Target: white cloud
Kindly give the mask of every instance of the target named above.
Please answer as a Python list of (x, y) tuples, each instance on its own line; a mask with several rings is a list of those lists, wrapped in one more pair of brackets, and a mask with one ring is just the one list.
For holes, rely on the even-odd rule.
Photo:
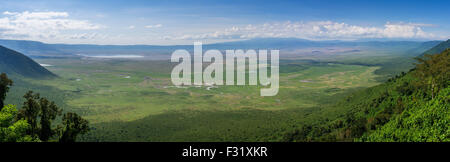
[(382, 27), (365, 26), (351, 25), (343, 23), (328, 21), (298, 22), (292, 22), (288, 21), (283, 23), (268, 23), (257, 25), (237, 26), (219, 31), (201, 34), (188, 34), (179, 36), (172, 38), (177, 40), (196, 39), (243, 39), (263, 37), (292, 37), (316, 40), (329, 40), (333, 39), (344, 40), (350, 40), (366, 38), (426, 38), (430, 39), (435, 38), (435, 36), (422, 30), (423, 27), (429, 27), (434, 25), (426, 24), (402, 23), (387, 23)]
[[(434, 35), (424, 30), (436, 26), (431, 24), (411, 23), (392, 23), (388, 22), (381, 26), (366, 26), (349, 24), (341, 22), (326, 21), (296, 22), (278, 22), (261, 24), (239, 25), (224, 29), (189, 29), (175, 30), (171, 32), (153, 32), (157, 30), (139, 31), (141, 30), (128, 30), (129, 34), (122, 35), (123, 33), (105, 30), (99, 31), (106, 26), (93, 23), (86, 20), (73, 19), (67, 12), (6, 12), (0, 13), (0, 38), (11, 39), (24, 39), (42, 41), (52, 43), (73, 43), (120, 44), (159, 44), (163, 43), (172, 44), (186, 43), (192, 40), (205, 40), (218, 42), (236, 40), (267, 37), (284, 38), (291, 37), (315, 40), (352, 40), (364, 38), (412, 38), (439, 39), (448, 38), (448, 35)], [(151, 29), (163, 28), (163, 24), (149, 24), (144, 28)], [(140, 26), (131, 25), (120, 28), (131, 29), (135, 29)]]
[(156, 24), (154, 25), (148, 25), (144, 27), (146, 28), (158, 28), (162, 27), (162, 24)]
[(69, 16), (68, 13), (64, 12), (30, 12), (26, 11), (21, 13), (17, 12), (12, 12), (6, 11), (2, 13), (5, 15), (7, 15), (19, 17), (25, 19), (47, 19), (55, 17), (67, 17)]
[(77, 20), (68, 18), (70, 15), (66, 12), (30, 12), (26, 11), (22, 12), (3, 12), (4, 17), (0, 18), (0, 36), (10, 38), (27, 38), (32, 39), (43, 40), (51, 38), (54, 39), (58, 37), (62, 38), (69, 36), (60, 32), (65, 31), (92, 30), (103, 28), (103, 26), (91, 23), (85, 20)]
[(95, 33), (81, 33), (79, 34), (73, 34), (68, 37), (71, 39), (84, 40), (88, 39), (92, 40), (93, 39), (106, 39), (107, 35)]

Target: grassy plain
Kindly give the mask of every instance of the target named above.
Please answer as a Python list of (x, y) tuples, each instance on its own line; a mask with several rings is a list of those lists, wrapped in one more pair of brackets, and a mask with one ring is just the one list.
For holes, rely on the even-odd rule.
[(110, 60), (92, 59), (43, 59), (38, 62), (53, 65), (47, 68), (61, 77), (51, 80), (29, 80), (29, 82), (55, 88), (63, 92), (66, 109), (77, 112), (90, 121), (93, 128), (91, 132), (80, 138), (85, 141), (276, 141), (282, 138), (283, 133), (290, 130), (303, 123), (313, 122), (320, 118), (333, 118), (338, 114), (337, 110), (327, 110), (326, 105), (334, 103), (345, 96), (345, 94), (357, 88), (368, 87), (378, 84), (374, 72), (380, 67), (316, 62), (300, 60), (286, 60), (280, 62), (280, 88), (277, 96), (269, 97), (261, 97), (258, 92), (263, 86), (239, 86), (197, 87), (193, 86), (177, 87), (171, 85), (170, 74), (173, 64), (166, 61)]

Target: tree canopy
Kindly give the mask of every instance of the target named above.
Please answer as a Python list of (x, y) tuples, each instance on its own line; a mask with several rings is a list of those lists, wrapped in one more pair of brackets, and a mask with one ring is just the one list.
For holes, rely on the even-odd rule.
[(6, 97), (7, 92), (9, 91), (9, 87), (13, 85), (13, 81), (9, 79), (5, 73), (1, 73), (3, 74), (0, 74), (0, 111), (4, 106), (4, 101)]
[[(86, 133), (89, 131), (89, 122), (77, 114), (70, 112), (65, 113), (62, 117), (62, 122), (57, 126), (52, 126), (52, 125), (56, 118), (62, 115), (62, 110), (53, 102), (44, 97), (41, 97), (39, 93), (34, 93), (33, 91), (29, 91), (24, 95), (25, 101), (22, 108), (18, 111), (15, 105), (9, 105), (5, 106), (0, 109), (0, 142), (14, 142), (37, 141), (41, 141), (45, 142), (50, 141), (71, 142), (75, 142), (78, 135)], [(0, 100), (2, 104), (9, 88), (12, 84), (12, 82), (4, 73), (0, 75)]]

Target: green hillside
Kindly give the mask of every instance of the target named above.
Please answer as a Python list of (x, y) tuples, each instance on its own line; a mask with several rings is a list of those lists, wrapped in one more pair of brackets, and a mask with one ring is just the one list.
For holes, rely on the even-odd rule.
[(37, 78), (54, 77), (55, 75), (31, 59), (24, 55), (20, 53), (10, 49), (0, 46), (0, 72), (3, 72), (8, 74), (9, 75), (19, 75), (24, 77)]
[(450, 39), (444, 42), (442, 42), (436, 46), (430, 49), (423, 53), (426, 54), (437, 54), (449, 48), (450, 48)]
[[(316, 123), (304, 126), (293, 132), (287, 133), (284, 139), (287, 141), (413, 141), (417, 142), (432, 141), (450, 141), (450, 115), (449, 111), (450, 103), (450, 48), (438, 54), (432, 55), (425, 54), (423, 58), (418, 59), (419, 62), (414, 69), (390, 79), (386, 83), (353, 93), (335, 106), (335, 109), (345, 109), (347, 112), (334, 121), (326, 121), (329, 119), (324, 119)], [(445, 47), (440, 44), (439, 48)]]

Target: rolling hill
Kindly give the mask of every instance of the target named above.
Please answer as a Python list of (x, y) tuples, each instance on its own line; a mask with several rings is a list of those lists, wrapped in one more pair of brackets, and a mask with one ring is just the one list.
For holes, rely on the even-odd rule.
[(19, 75), (25, 77), (36, 78), (55, 77), (56, 75), (52, 73), (25, 55), (15, 51), (2, 46), (0, 46), (0, 72), (4, 72), (8, 74), (9, 75)]

